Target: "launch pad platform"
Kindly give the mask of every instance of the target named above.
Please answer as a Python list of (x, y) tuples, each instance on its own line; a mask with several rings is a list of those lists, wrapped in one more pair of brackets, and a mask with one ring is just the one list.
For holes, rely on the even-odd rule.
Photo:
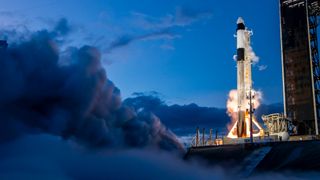
[[(214, 167), (217, 166), (226, 168), (232, 172), (238, 174), (242, 177), (247, 177), (256, 173), (265, 172), (296, 171), (296, 172), (303, 171), (320, 171), (320, 140), (299, 140), (297, 141), (281, 141), (267, 142), (251, 143), (229, 144), (217, 146), (218, 145), (190, 147), (185, 157), (186, 160), (199, 159), (205, 162), (210, 166)], [(311, 137), (295, 137), (298, 139), (304, 138), (306, 139)]]

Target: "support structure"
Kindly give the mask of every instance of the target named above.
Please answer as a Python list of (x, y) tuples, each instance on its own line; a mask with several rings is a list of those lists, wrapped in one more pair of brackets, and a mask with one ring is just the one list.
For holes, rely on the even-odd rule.
[(309, 34), (309, 39), (310, 51), (312, 63), (313, 75), (314, 87), (315, 105), (316, 109), (315, 128), (315, 132), (317, 136), (319, 133), (319, 128), (318, 121), (320, 118), (320, 64), (319, 57), (318, 38), (317, 31), (320, 12), (319, 5), (319, 1), (314, 1), (309, 4), (308, 2), (308, 14)]
[(250, 121), (250, 142), (253, 143), (253, 112), (254, 114), (253, 108), (252, 97), (253, 99), (252, 90), (253, 89), (250, 89), (249, 96), (249, 103), (250, 109), (249, 107)]
[(319, 0), (280, 0), (281, 45), (282, 64), (284, 105), (284, 111), (286, 116), (291, 119), (293, 123), (297, 128), (297, 133), (300, 135), (319, 135), (320, 105), (320, 70), (318, 46), (318, 40), (317, 31), (319, 16)]

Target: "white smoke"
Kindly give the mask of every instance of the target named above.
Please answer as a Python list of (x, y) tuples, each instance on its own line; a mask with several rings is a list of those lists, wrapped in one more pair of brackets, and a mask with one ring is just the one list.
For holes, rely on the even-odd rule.
[(259, 65), (258, 68), (259, 71), (263, 71), (267, 69), (269, 67), (266, 65)]
[[(227, 105), (227, 113), (230, 117), (232, 121), (227, 125), (229, 131), (231, 129), (233, 124), (237, 121), (238, 115), (237, 116), (238, 108), (238, 99), (237, 90), (235, 89), (231, 89), (229, 93), (226, 105)], [(254, 99), (252, 99), (253, 103), (253, 108), (256, 109), (260, 106), (262, 99), (263, 95), (262, 91), (257, 91), (253, 89), (252, 91), (254, 96)], [(248, 104), (248, 107), (245, 108), (249, 109), (249, 100), (247, 99), (245, 103), (246, 104)]]
[(247, 50), (246, 54), (247, 52), (248, 58), (252, 60), (252, 64), (255, 65), (258, 63), (259, 63), (260, 58), (257, 56), (253, 50), (254, 49), (250, 46), (248, 46)]
[(233, 60), (236, 61), (237, 61), (237, 55), (233, 55)]

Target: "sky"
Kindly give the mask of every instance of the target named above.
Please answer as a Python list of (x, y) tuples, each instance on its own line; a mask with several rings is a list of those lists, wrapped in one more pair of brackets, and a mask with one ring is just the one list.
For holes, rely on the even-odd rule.
[[(263, 92), (263, 103), (268, 104), (282, 102), (282, 89), (278, 0), (259, 1), (251, 0), (234, 0), (226, 1), (208, 0), (198, 1), (184, 0), (141, 1), (119, 0), (108, 1), (96, 0), (35, 0), (31, 1), (15, 0), (8, 1), (0, 0), (0, 28), (5, 29), (16, 29), (16, 31), (29, 31), (38, 30), (50, 25), (62, 18), (66, 18), (73, 27), (74, 32), (68, 41), (68, 45), (77, 46), (88, 44), (96, 46), (101, 50), (103, 63), (106, 69), (108, 77), (120, 88), (123, 99), (129, 97), (135, 92), (158, 92), (163, 99), (169, 104), (184, 104), (195, 103), (201, 106), (220, 107), (225, 107), (228, 93), (232, 89), (236, 89), (236, 63), (233, 59), (236, 49), (236, 40), (234, 36), (236, 27), (236, 21), (239, 16), (243, 17), (247, 26), (253, 30), (252, 43), (253, 49), (259, 58), (259, 62), (253, 67), (253, 74), (254, 88)], [(2, 37), (9, 41), (15, 37)]]

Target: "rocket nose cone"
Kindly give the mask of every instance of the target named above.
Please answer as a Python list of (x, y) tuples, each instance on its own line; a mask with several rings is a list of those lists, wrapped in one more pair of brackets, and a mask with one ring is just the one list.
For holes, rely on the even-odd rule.
[(244, 24), (244, 19), (243, 21), (242, 17), (239, 17), (237, 20), (237, 24)]
[(245, 26), (244, 21), (240, 16), (237, 21), (237, 31), (240, 30), (245, 30)]

